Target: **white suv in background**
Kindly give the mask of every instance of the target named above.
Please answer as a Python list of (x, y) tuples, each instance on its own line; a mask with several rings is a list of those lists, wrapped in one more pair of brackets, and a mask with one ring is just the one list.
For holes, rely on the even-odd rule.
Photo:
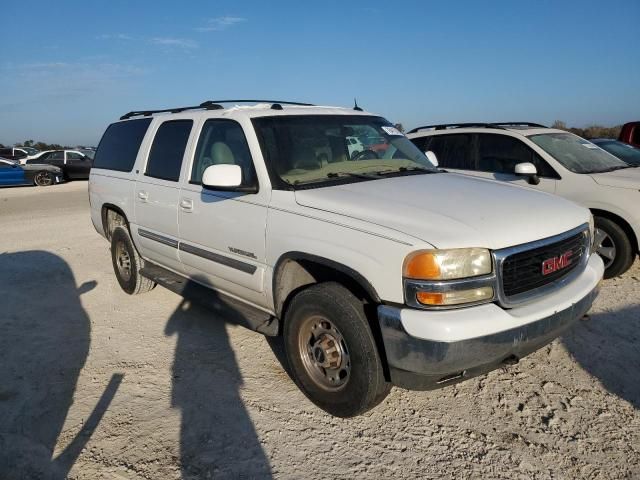
[[(132, 295), (150, 290), (156, 283), (214, 308), (212, 314), (270, 336), (281, 336), (293, 379), (311, 401), (336, 416), (353, 416), (372, 408), (386, 396), (392, 384), (414, 389), (432, 389), (452, 384), (515, 361), (554, 339), (590, 309), (604, 270), (603, 261), (591, 252), (593, 229), (589, 210), (557, 197), (461, 175), (439, 172), (403, 134), (381, 117), (357, 110), (276, 102), (224, 108), (225, 101), (207, 101), (199, 106), (129, 113), (108, 127), (99, 145), (89, 181), (91, 216), (95, 229), (109, 241), (115, 275), (123, 290)], [(383, 139), (387, 148), (350, 158), (349, 139), (356, 135)]]
[(587, 140), (566, 131), (548, 128), (538, 124), (523, 122), (512, 123), (431, 125), (411, 130), (407, 135), (422, 152), (434, 152), (439, 166), (447, 170), (528, 187), (561, 196), (586, 206), (594, 215), (596, 228), (595, 241), (596, 249), (605, 262), (605, 278), (620, 275), (629, 269), (639, 252), (640, 226), (640, 168), (629, 165)]

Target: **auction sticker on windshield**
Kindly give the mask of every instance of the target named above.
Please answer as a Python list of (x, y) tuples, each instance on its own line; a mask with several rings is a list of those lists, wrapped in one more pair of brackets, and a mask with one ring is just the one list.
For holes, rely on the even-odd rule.
[(393, 127), (385, 126), (380, 127), (389, 135), (398, 136), (403, 136), (403, 133), (398, 130), (397, 128)]

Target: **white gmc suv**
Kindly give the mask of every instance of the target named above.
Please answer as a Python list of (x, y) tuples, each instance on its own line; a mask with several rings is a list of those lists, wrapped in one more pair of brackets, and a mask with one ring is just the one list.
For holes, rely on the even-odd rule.
[[(228, 101), (209, 101), (198, 106), (159, 111), (130, 112), (108, 127), (99, 145), (89, 183), (92, 222), (98, 232), (110, 241), (114, 271), (120, 286), (129, 294), (143, 293), (158, 284), (224, 312), (224, 318), (270, 336), (281, 336), (292, 377), (310, 400), (331, 414), (351, 417), (372, 408), (385, 397), (392, 385), (421, 390), (443, 387), (511, 363), (551, 341), (590, 309), (605, 269), (599, 256), (592, 254), (593, 223), (588, 209), (548, 194), (437, 170), (419, 149), (385, 119), (359, 110), (268, 101), (252, 105), (223, 107)], [(385, 147), (350, 155), (348, 139), (385, 139)]]

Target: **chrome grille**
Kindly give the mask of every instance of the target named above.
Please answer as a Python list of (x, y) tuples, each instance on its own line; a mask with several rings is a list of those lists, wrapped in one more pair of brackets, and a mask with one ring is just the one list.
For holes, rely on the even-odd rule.
[[(587, 225), (558, 236), (544, 240), (499, 251), (495, 253), (500, 280), (500, 288), (499, 300), (506, 306), (521, 303), (563, 284), (584, 268), (589, 257), (589, 243), (590, 237)], [(552, 261), (559, 258), (570, 251), (570, 263), (545, 274), (543, 272), (543, 264), (547, 261)]]

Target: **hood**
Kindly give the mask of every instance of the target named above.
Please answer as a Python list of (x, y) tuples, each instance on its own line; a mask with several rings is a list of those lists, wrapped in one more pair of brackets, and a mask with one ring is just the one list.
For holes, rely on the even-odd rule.
[(594, 181), (600, 185), (612, 187), (624, 188), (640, 190), (640, 167), (633, 167), (635, 168), (630, 168), (618, 170), (611, 172), (589, 174), (594, 180)]
[(588, 222), (589, 218), (588, 210), (565, 199), (530, 189), (462, 175), (446, 173), (439, 173), (382, 179), (323, 188), (295, 191), (296, 201), (300, 205), (354, 218), (404, 233), (428, 243), (437, 248), (483, 247), (493, 249), (498, 249), (521, 244), (559, 234)]

